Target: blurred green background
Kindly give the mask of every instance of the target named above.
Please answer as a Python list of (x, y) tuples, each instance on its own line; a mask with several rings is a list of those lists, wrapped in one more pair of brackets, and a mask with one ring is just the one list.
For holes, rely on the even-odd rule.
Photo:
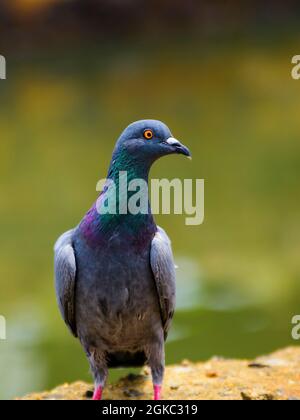
[[(152, 31), (130, 33), (129, 37), (106, 35), (82, 37), (74, 43), (70, 42), (71, 35), (64, 32), (52, 39), (53, 28), (34, 41), (34, 28), (41, 25), (40, 16), (24, 15), (24, 4), (34, 9), (39, 0), (12, 2), (21, 15), (2, 13), (3, 23), (15, 18), (16, 25), (6, 30), (7, 38), (0, 39), (8, 64), (8, 80), (0, 82), (0, 177), (1, 183), (0, 220), (0, 313), (7, 319), (7, 341), (0, 341), (0, 398), (11, 398), (32, 391), (42, 390), (67, 381), (90, 380), (87, 361), (79, 344), (70, 336), (61, 319), (56, 304), (53, 283), (53, 244), (61, 233), (77, 224), (96, 198), (96, 182), (105, 176), (116, 138), (127, 124), (140, 118), (157, 118), (166, 122), (176, 136), (192, 149), (193, 162), (171, 156), (156, 164), (152, 172), (153, 177), (205, 178), (205, 223), (198, 227), (185, 227), (184, 216), (157, 216), (157, 222), (165, 228), (172, 239), (178, 270), (178, 308), (167, 348), (167, 363), (175, 363), (183, 359), (200, 360), (216, 355), (250, 358), (296, 342), (291, 339), (291, 318), (300, 311), (300, 203), (299, 190), (300, 168), (300, 83), (291, 78), (291, 58), (299, 52), (299, 35), (293, 26), (293, 14), (288, 15), (284, 24), (278, 25), (277, 15), (267, 28), (245, 20), (236, 25), (215, 28), (213, 16), (204, 21), (204, 34), (194, 22), (189, 32), (183, 31), (179, 22), (171, 20), (172, 36), (155, 36)], [(17, 42), (27, 24), (29, 29), (21, 45)], [(115, 371), (110, 377), (114, 380), (123, 372)]]

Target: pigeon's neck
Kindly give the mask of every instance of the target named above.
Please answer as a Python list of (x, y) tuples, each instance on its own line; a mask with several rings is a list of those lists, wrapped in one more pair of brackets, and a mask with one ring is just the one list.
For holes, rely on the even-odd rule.
[(130, 157), (125, 154), (117, 156), (113, 156), (104, 188), (96, 203), (84, 218), (80, 226), (81, 231), (88, 240), (94, 243), (116, 235), (128, 242), (132, 241), (143, 243), (148, 237), (152, 237), (156, 231), (156, 227), (150, 207), (148, 191), (148, 182), (151, 163), (138, 161)]
[(150, 169), (152, 165), (152, 162), (145, 161), (141, 161), (130, 156), (126, 152), (122, 152), (117, 156), (114, 155), (112, 159), (108, 173), (107, 179), (112, 180), (119, 187), (119, 182), (125, 172), (127, 177), (128, 183), (138, 179), (141, 179), (148, 183)]

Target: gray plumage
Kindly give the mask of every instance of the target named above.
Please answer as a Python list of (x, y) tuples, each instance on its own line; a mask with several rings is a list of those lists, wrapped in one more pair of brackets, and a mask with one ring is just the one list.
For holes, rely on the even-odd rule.
[[(63, 319), (75, 337), (78, 337), (87, 355), (95, 380), (96, 386), (104, 386), (109, 367), (120, 366), (139, 366), (147, 362), (151, 368), (154, 385), (161, 385), (164, 371), (164, 343), (170, 327), (175, 308), (175, 268), (170, 240), (164, 230), (156, 226), (152, 214), (136, 216), (128, 215), (111, 217), (108, 222), (99, 216), (93, 207), (77, 227), (61, 236), (55, 246), (55, 264), (56, 292), (59, 306)], [(136, 165), (133, 175), (148, 180), (149, 169), (155, 160), (167, 154), (178, 153), (189, 155), (189, 151), (178, 142), (170, 144), (166, 140), (172, 137), (168, 128), (160, 122), (148, 120), (133, 124), (127, 128), (119, 140), (114, 153), (112, 166), (119, 159), (123, 170), (131, 170)], [(141, 162), (137, 153), (144, 145), (140, 138), (146, 129), (150, 129), (156, 134), (152, 144), (146, 146), (153, 151)], [(110, 171), (109, 177), (114, 178), (114, 174)]]

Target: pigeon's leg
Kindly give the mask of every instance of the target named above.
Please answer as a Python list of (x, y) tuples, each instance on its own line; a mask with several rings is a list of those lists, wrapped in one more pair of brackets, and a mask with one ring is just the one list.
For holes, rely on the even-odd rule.
[(90, 354), (89, 359), (92, 373), (94, 377), (95, 385), (95, 389), (93, 397), (93, 400), (101, 400), (103, 391), (106, 381), (108, 375), (107, 362), (106, 364), (105, 354), (100, 352), (94, 351)]
[(165, 356), (163, 340), (161, 342), (153, 345), (149, 348), (148, 353), (148, 362), (151, 369), (152, 378), (154, 391), (154, 400), (161, 400), (161, 393), (164, 375), (165, 365)]

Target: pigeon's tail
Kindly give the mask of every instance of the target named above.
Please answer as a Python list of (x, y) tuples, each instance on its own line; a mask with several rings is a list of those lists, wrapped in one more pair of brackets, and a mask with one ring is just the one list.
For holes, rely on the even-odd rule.
[(146, 356), (144, 352), (130, 353), (132, 352), (115, 352), (117, 353), (112, 353), (107, 356), (108, 366), (110, 368), (114, 368), (139, 367), (143, 366), (146, 362)]

